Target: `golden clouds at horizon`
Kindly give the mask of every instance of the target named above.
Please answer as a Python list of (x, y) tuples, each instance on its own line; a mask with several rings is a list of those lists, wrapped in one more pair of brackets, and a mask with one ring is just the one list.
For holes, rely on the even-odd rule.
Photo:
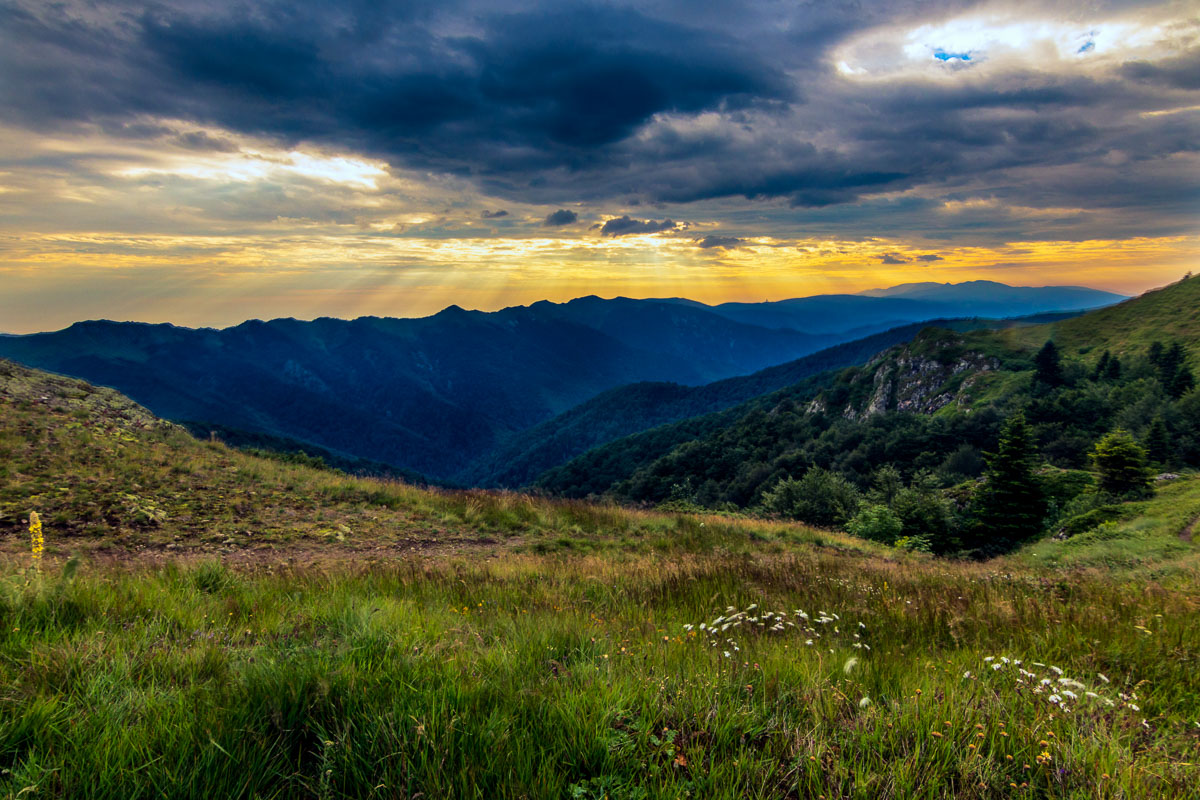
[(561, 301), (588, 294), (641, 297), (684, 296), (707, 303), (773, 300), (823, 293), (848, 293), (913, 281), (957, 282), (981, 278), (1019, 285), (1075, 284), (1132, 294), (1169, 282), (1193, 267), (1200, 236), (1081, 241), (1017, 242), (1003, 245), (932, 247), (928, 243), (879, 238), (865, 240), (749, 238), (730, 248), (699, 248), (695, 234), (603, 237), (588, 233), (559, 236), (447, 238), (382, 237), (364, 233), (302, 235), (296, 232), (275, 237), (128, 235), (116, 233), (46, 234), (4, 238), (0, 280), (8, 288), (0, 302), (0, 330), (17, 333), (60, 328), (80, 319), (100, 317), (201, 326), (227, 326), (249, 318), (383, 315), (424, 316), (452, 304), (486, 311), (545, 299)]

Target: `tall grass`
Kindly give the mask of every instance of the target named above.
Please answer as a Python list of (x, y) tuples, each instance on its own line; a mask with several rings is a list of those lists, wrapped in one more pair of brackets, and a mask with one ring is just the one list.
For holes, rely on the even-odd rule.
[[(1200, 632), (1193, 593), (1084, 575), (1068, 579), (917, 560), (902, 565), (876, 557), (811, 549), (801, 552), (731, 558), (723, 554), (523, 556), (485, 563), (456, 560), (308, 568), (272, 564), (239, 573), (214, 562), (156, 568), (85, 566), (71, 578), (11, 576), (0, 585), (0, 793), (68, 797), (838, 797), (1188, 797), (1197, 789)], [(1078, 699), (1051, 702), (1065, 675)]]

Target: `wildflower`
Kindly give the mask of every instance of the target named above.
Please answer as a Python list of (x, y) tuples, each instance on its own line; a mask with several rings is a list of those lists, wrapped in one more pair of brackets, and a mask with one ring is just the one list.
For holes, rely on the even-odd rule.
[(1108, 677), (1101, 673), (1097, 673), (1098, 678), (1107, 684), (1111, 682), (1110, 681)]
[(866, 708), (872, 703), (871, 699), (867, 696), (865, 696), (859, 700), (859, 708)]
[(31, 511), (29, 517), (29, 529), (31, 540), (31, 549), (34, 565), (40, 570), (42, 553), (44, 548), (43, 530), (39, 515), (36, 511)]

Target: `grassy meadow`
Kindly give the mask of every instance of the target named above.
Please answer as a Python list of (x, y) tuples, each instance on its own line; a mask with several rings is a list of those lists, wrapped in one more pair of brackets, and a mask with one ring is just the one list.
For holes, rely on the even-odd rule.
[[(1185, 475), (1087, 540), (1044, 541), (1002, 559), (974, 564), (898, 552), (833, 532), (746, 518), (661, 513), (480, 492), (430, 491), (272, 461), (192, 439), (109, 392), (9, 368), (0, 402), (0, 797), (123, 798), (1018, 798), (1187, 798), (1200, 793), (1200, 560), (1187, 528), (1200, 513), (1200, 479)], [(29, 553), (28, 513), (42, 518), (47, 549), (38, 567)]]

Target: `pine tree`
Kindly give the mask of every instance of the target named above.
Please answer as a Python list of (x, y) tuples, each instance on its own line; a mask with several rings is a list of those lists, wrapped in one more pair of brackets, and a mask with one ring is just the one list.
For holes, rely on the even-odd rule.
[(1158, 368), (1160, 382), (1165, 392), (1173, 398), (1178, 398), (1192, 389), (1195, 385), (1195, 376), (1186, 364), (1186, 353), (1179, 342), (1175, 342), (1168, 348), (1163, 348), (1160, 342), (1156, 342), (1151, 347), (1150, 359)]
[(1099, 380), (1105, 377), (1112, 357), (1110, 351), (1105, 350), (1102, 354), (1093, 372), (1093, 380)]
[(1120, 379), (1122, 365), (1119, 357), (1114, 356), (1108, 361), (1103, 378), (1114, 381)]
[(1004, 553), (1041, 532), (1046, 512), (1045, 496), (1036, 474), (1037, 454), (1024, 414), (1018, 411), (1004, 424), (996, 454), (988, 454), (985, 484), (976, 499), (975, 545), (985, 554)]
[(1188, 366), (1180, 366), (1176, 371), (1169, 384), (1166, 388), (1169, 395), (1174, 398), (1179, 398), (1195, 387), (1196, 384), (1194, 375)]
[(1162, 416), (1158, 416), (1152, 422), (1146, 434), (1145, 441), (1145, 449), (1150, 462), (1165, 466), (1170, 463), (1172, 449), (1170, 435)]
[(1061, 385), (1064, 381), (1060, 355), (1058, 349), (1052, 341), (1047, 341), (1034, 358), (1035, 368), (1035, 380), (1051, 387)]
[(1166, 349), (1158, 362), (1165, 382), (1168, 382), (1183, 365), (1185, 360), (1186, 355), (1180, 343), (1176, 340), (1170, 347)]
[(1161, 364), (1165, 349), (1161, 341), (1154, 341), (1149, 347), (1147, 357), (1151, 364), (1161, 368)]
[(1099, 473), (1101, 491), (1118, 496), (1141, 496), (1148, 492), (1150, 476), (1146, 463), (1146, 452), (1127, 431), (1119, 428), (1098, 440), (1090, 454), (1091, 461)]

